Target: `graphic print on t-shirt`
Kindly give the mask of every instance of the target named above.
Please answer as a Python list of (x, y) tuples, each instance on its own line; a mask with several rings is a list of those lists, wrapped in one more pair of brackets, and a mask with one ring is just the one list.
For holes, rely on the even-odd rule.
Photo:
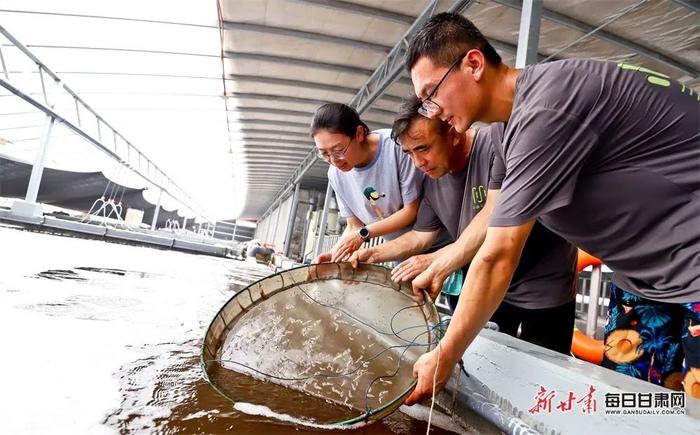
[(364, 195), (369, 202), (371, 207), (379, 219), (384, 219), (384, 214), (382, 210), (376, 203), (379, 199), (387, 196), (383, 193), (378, 192), (375, 188), (371, 186), (367, 186), (363, 191)]
[(486, 199), (486, 189), (484, 185), (479, 185), (471, 188), (472, 210), (480, 210), (484, 206)]

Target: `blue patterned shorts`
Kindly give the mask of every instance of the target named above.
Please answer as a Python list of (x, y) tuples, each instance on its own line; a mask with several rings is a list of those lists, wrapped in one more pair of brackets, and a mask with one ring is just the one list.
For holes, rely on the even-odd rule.
[(680, 304), (665, 303), (642, 298), (611, 284), (610, 302), (608, 312), (608, 319), (605, 329), (605, 349), (602, 365), (618, 372), (675, 390), (683, 389), (693, 397), (700, 398), (700, 302)]

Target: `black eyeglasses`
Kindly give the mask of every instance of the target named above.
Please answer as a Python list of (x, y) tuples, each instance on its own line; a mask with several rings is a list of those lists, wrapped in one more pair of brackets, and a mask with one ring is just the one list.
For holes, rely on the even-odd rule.
[(433, 89), (431, 93), (425, 99), (421, 100), (422, 104), (418, 111), (421, 115), (432, 119), (437, 114), (440, 109), (440, 106), (430, 99), (436, 95), (437, 91), (440, 86), (445, 80), (450, 73), (463, 59), (466, 56), (467, 52), (465, 52), (456, 59), (438, 83)]
[(349, 138), (351, 139), (342, 151), (331, 151), (329, 152), (318, 150), (317, 155), (318, 158), (327, 162), (330, 163), (331, 159), (340, 160), (346, 160), (345, 155), (349, 147), (353, 140), (353, 138)]

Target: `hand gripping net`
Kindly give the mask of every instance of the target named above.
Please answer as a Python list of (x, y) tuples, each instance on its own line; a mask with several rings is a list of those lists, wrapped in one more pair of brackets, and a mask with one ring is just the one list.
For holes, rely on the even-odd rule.
[(202, 365), (206, 378), (217, 391), (234, 402), (264, 405), (277, 414), (285, 414), (318, 426), (348, 425), (382, 418), (395, 410), (415, 386), (412, 368), (418, 357), (435, 346), (439, 339), (439, 316), (433, 304), (415, 297), (409, 286), (396, 284), (390, 280), (390, 270), (380, 266), (362, 264), (355, 270), (347, 263), (326, 263), (288, 270), (265, 278), (240, 291), (223, 306), (208, 328), (202, 349)]

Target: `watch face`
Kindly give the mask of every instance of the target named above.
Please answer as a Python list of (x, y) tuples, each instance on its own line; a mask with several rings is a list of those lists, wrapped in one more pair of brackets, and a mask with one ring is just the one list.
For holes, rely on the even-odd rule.
[(369, 230), (366, 228), (361, 228), (359, 231), (360, 236), (363, 238), (368, 238), (369, 236)]

